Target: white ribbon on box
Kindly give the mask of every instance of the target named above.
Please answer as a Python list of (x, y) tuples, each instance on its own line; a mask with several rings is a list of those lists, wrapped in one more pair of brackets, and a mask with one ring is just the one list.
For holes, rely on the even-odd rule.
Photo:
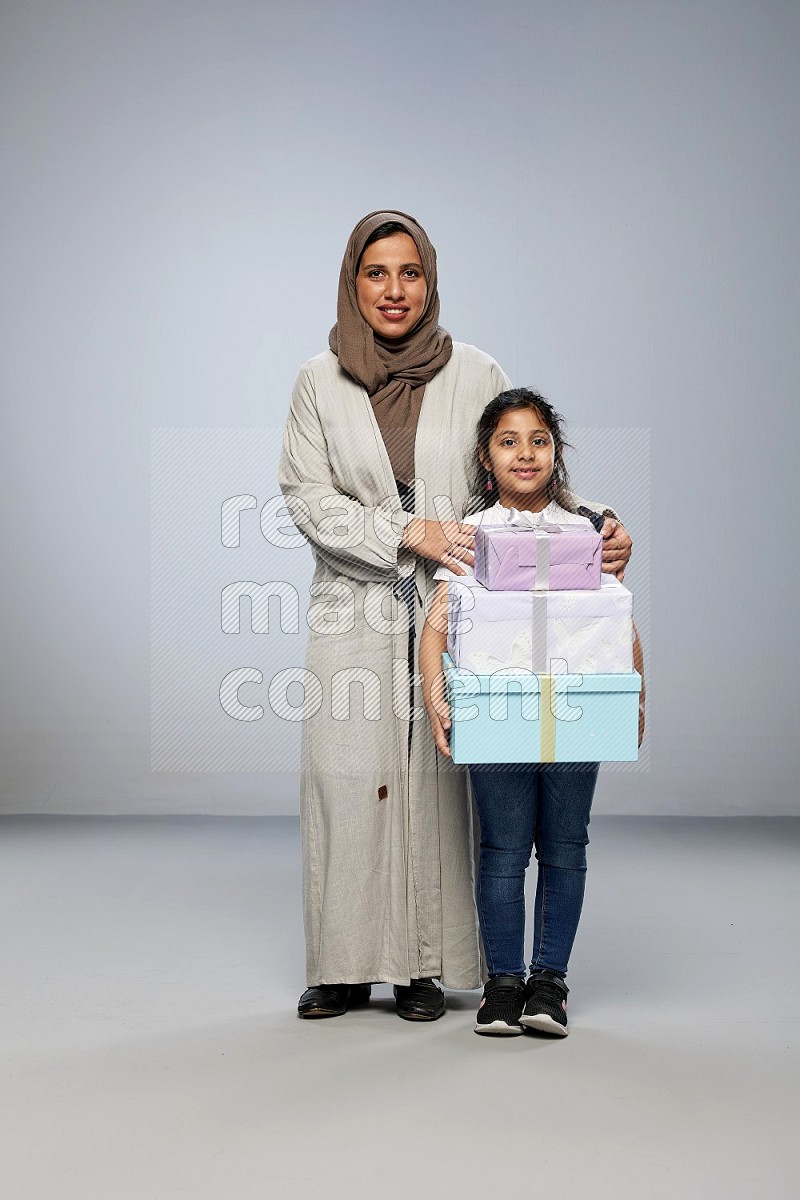
[(472, 651), (472, 660), (480, 674), (491, 674), (496, 671), (512, 668), (528, 671), (532, 669), (536, 672), (548, 670), (547, 655), (547, 600), (545, 596), (540, 596), (530, 593), (531, 613), (530, 627), (521, 631), (514, 640), (508, 659), (504, 661), (492, 654)]
[(531, 561), (527, 562), (520, 558), (520, 565), (535, 566), (536, 573), (533, 591), (548, 591), (550, 584), (550, 536), (563, 533), (560, 525), (546, 523), (541, 520), (541, 514), (525, 510), (517, 510), (512, 508), (504, 511), (500, 524), (522, 530), (533, 531), (535, 535), (535, 555)]
[(543, 522), (540, 513), (512, 508), (503, 510), (499, 521), (495, 521), (492, 513), (492, 524), (502, 524), (522, 528), (539, 528), (560, 530), (560, 526), (549, 525)]

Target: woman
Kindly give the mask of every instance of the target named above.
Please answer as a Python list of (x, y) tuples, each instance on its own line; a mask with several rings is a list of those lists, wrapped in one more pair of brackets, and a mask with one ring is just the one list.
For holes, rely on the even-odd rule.
[[(423, 603), (439, 564), (462, 573), (461, 563), (473, 564), (474, 527), (460, 524), (469, 500), (468, 459), (477, 421), (488, 401), (511, 385), (497, 363), (475, 347), (453, 341), (440, 326), (435, 251), (421, 226), (405, 213), (386, 211), (368, 214), (355, 228), (346, 247), (339, 280), (337, 322), (330, 334), (330, 349), (303, 365), (293, 392), (278, 476), (294, 522), (311, 544), (315, 562), (306, 668), (319, 680), (321, 703), (304, 724), (301, 796), (304, 910), (308, 986), (297, 1008), (302, 1017), (334, 1016), (369, 998), (369, 982), (394, 983), (398, 1016), (419, 1020), (437, 1019), (445, 1010), (444, 993), (435, 981), (456, 989), (481, 986), (480, 948), (473, 892), (472, 818), (465, 771), (436, 756), (416, 677), (409, 696), (408, 665), (417, 662), (415, 640), (423, 629)], [(604, 528), (604, 569), (622, 572), (630, 556), (631, 540), (609, 509)]]

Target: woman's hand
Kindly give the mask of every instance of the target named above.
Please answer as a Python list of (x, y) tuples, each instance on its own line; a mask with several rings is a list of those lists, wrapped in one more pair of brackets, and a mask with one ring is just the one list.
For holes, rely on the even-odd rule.
[(432, 735), (439, 751), (445, 757), (452, 757), (449, 745), (449, 732), (451, 725), (449, 704), (447, 698), (443, 672), (439, 672), (432, 683), (429, 695), (426, 699), (426, 708), (430, 723)]
[(614, 574), (619, 582), (623, 581), (626, 567), (630, 559), (632, 547), (632, 540), (626, 529), (616, 518), (606, 517), (602, 531), (602, 572)]
[(404, 529), (401, 544), (420, 556), (439, 563), (458, 575), (466, 575), (463, 564), (474, 567), (474, 556), (475, 526), (452, 521), (443, 522), (414, 518)]

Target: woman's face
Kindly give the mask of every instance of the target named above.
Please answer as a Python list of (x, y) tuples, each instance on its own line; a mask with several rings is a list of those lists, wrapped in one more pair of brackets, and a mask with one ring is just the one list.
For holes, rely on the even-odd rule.
[(539, 511), (547, 505), (547, 486), (553, 473), (555, 448), (552, 436), (538, 411), (532, 408), (510, 410), (501, 416), (491, 437), (486, 455), (481, 460), (485, 468), (491, 470), (495, 478), (501, 503), (506, 507)]
[(374, 332), (387, 339), (399, 339), (408, 334), (416, 325), (422, 315), (427, 295), (427, 285), (416, 244), (408, 234), (395, 233), (368, 246), (362, 256), (355, 282), (359, 310)]

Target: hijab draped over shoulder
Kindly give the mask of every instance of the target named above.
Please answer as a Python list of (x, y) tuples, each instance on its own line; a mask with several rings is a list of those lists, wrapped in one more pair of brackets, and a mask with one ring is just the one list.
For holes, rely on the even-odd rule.
[[(370, 213), (357, 224), (348, 241), (341, 267), (338, 291), (337, 322), (329, 334), (329, 345), (343, 369), (367, 390), (389, 457), (395, 478), (405, 484), (414, 479), (414, 442), (425, 386), (448, 361), (452, 352), (451, 336), (438, 325), (440, 306), (437, 283), (436, 253), (424, 230), (413, 217), (401, 212), (388, 210)], [(413, 330), (400, 339), (384, 338), (374, 332), (360, 312), (355, 285), (357, 265), (372, 232), (388, 222), (399, 223), (415, 243), (425, 275), (427, 292), (423, 313)]]

